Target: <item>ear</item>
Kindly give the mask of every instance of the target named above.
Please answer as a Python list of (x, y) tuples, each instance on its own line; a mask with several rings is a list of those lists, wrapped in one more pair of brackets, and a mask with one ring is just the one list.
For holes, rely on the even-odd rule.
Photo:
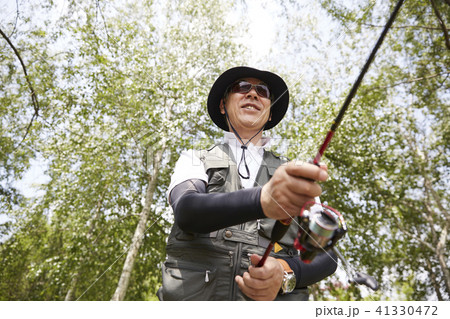
[(224, 115), (225, 114), (224, 103), (224, 99), (222, 99), (219, 106), (220, 112), (220, 113)]

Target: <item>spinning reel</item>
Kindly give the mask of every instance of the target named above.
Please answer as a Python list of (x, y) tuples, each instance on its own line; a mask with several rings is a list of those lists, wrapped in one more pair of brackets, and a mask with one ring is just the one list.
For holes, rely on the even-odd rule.
[(373, 277), (367, 274), (359, 272), (355, 272), (344, 257), (334, 245), (346, 234), (347, 230), (346, 223), (342, 215), (336, 210), (324, 204), (312, 202), (307, 202), (302, 208), (299, 218), (299, 228), (297, 237), (294, 242), (294, 247), (300, 251), (300, 258), (304, 263), (309, 264), (314, 259), (318, 252), (325, 251), (332, 249), (335, 254), (341, 259), (346, 269), (345, 270), (349, 278), (349, 283), (354, 284), (361, 284), (366, 286), (375, 291), (379, 288), (378, 283)]
[(300, 257), (303, 262), (309, 264), (314, 258), (318, 252), (331, 249), (336, 243), (340, 239), (344, 236), (347, 231), (347, 227), (343, 216), (336, 210), (324, 204), (313, 202), (308, 202), (302, 207), (299, 219), (299, 228), (297, 238), (295, 239), (294, 246), (300, 253)]

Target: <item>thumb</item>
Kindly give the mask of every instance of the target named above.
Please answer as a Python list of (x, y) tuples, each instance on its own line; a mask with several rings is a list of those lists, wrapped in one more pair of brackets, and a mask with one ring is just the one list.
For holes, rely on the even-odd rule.
[(252, 254), (250, 257), (251, 263), (254, 266), (256, 266), (262, 258), (263, 257), (256, 254)]

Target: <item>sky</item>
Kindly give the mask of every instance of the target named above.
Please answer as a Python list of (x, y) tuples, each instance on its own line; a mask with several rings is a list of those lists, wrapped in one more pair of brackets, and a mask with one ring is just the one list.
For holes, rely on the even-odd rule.
[[(259, 67), (263, 68), (270, 63), (264, 59), (271, 50), (277, 50), (277, 43), (276, 39), (278, 28), (283, 27), (285, 22), (272, 18), (280, 12), (280, 8), (275, 5), (273, 1), (246, 0), (246, 5), (240, 8), (239, 14), (230, 14), (228, 17), (230, 24), (237, 19), (247, 18), (248, 22), (249, 30), (235, 38), (236, 42), (244, 44), (248, 47), (250, 58), (248, 59), (250, 66)], [(42, 195), (42, 191), (39, 190), (39, 185), (48, 182), (49, 178), (44, 173), (46, 166), (45, 161), (39, 159), (31, 161), (31, 168), (26, 172), (21, 180), (13, 183), (22, 193), (25, 197), (33, 197)], [(15, 20), (17, 11), (16, 2), (12, 0), (0, 0), (0, 7), (2, 20), (10, 22)], [(55, 12), (62, 12), (66, 5), (64, 0), (55, 1)], [(26, 3), (19, 1), (19, 10), (25, 9)], [(311, 3), (311, 0), (304, 0), (305, 3)], [(326, 30), (326, 26), (321, 24), (322, 27)], [(3, 220), (0, 215), (0, 222)]]

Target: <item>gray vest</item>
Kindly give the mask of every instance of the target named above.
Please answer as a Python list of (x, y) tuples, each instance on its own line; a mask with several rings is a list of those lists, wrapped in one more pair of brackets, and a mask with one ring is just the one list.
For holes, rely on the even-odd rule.
[[(160, 298), (164, 300), (250, 300), (240, 290), (234, 279), (236, 275), (243, 275), (250, 265), (249, 256), (254, 253), (262, 255), (269, 242), (274, 220), (267, 218), (233, 226), (206, 234), (184, 232), (174, 222), (168, 241), (166, 250), (167, 258), (162, 268), (163, 284)], [(208, 177), (207, 193), (211, 193), (236, 191), (242, 188), (235, 161), (227, 144), (219, 144), (208, 150), (198, 152), (197, 155), (203, 163)], [(256, 178), (255, 186), (261, 186), (268, 182), (277, 168), (286, 161), (276, 156), (272, 152), (264, 151), (262, 163)], [(297, 252), (292, 246), (297, 233), (297, 228), (294, 223), (279, 243), (283, 249), (277, 253), (272, 252), (271, 256), (278, 258), (285, 256), (298, 256)], [(276, 300), (308, 300), (308, 289), (295, 289), (293, 293), (285, 295), (279, 295)]]

